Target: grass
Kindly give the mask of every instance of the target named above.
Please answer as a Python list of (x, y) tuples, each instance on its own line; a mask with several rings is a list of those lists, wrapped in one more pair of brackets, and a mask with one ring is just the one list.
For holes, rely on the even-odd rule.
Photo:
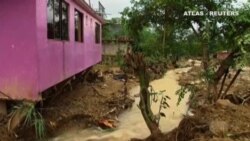
[(39, 139), (44, 139), (46, 135), (45, 123), (43, 118), (41, 114), (37, 111), (35, 107), (35, 103), (25, 102), (21, 102), (23, 103), (18, 106), (15, 106), (14, 110), (16, 110), (13, 112), (19, 111), (25, 113), (25, 119), (23, 125), (26, 126), (34, 126), (36, 134), (36, 138)]
[(46, 136), (45, 131), (45, 123), (43, 118), (41, 114), (40, 113), (36, 114), (38, 115), (38, 119), (37, 116), (34, 120), (34, 124), (36, 133), (36, 137), (39, 139), (41, 139), (45, 138), (45, 134)]

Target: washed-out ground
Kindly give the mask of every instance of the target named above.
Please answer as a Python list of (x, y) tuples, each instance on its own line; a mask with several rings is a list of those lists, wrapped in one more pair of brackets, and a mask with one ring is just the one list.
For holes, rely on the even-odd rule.
[[(140, 88), (139, 86), (136, 86), (130, 90), (131, 96), (135, 96), (135, 102), (131, 109), (125, 111), (118, 117), (119, 121), (119, 126), (112, 131), (102, 130), (95, 128), (90, 128), (83, 130), (75, 131), (68, 131), (68, 133), (59, 136), (53, 139), (53, 141), (119, 141), (127, 141), (133, 138), (138, 138), (142, 139), (148, 137), (150, 133), (143, 118), (140, 110), (138, 106), (140, 98), (138, 96)], [(164, 91), (162, 93), (155, 95), (153, 99), (152, 98), (151, 108), (154, 114), (158, 114), (160, 105), (161, 98), (164, 96), (168, 96), (171, 99), (166, 101), (170, 107), (166, 109), (162, 108), (161, 112), (165, 114), (165, 117), (162, 117), (160, 121), (160, 127), (163, 132), (168, 132), (177, 127), (179, 123), (182, 119), (187, 110), (188, 106), (187, 107), (188, 96), (177, 106), (178, 97), (175, 93), (180, 87), (177, 80), (179, 76), (176, 72), (181, 72), (186, 71), (191, 68), (184, 68), (180, 69), (170, 70), (165, 74), (163, 78), (152, 81), (150, 84), (153, 88), (155, 92)]]
[[(127, 95), (126, 88), (129, 89), (137, 84), (137, 80), (133, 77), (129, 77), (125, 88), (124, 77), (122, 71), (118, 68), (112, 68), (105, 66), (97, 66), (91, 72), (95, 72), (99, 71), (98, 75), (101, 75), (99, 79), (97, 75), (97, 77), (94, 81), (89, 78), (91, 82), (84, 82), (83, 84), (77, 83), (73, 85), (73, 89), (71, 92), (69, 89), (64, 92), (57, 95), (53, 94), (48, 96), (49, 98), (44, 103), (38, 104), (39, 109), (44, 119), (46, 124), (46, 128), (47, 138), (51, 138), (62, 134), (67, 131), (81, 130), (93, 126), (99, 126), (105, 128), (109, 126), (115, 126), (116, 124), (117, 116), (123, 111), (128, 108), (132, 106), (133, 100)], [(37, 140), (34, 127), (21, 126), (16, 132), (16, 135), (8, 133), (7, 126), (8, 116), (0, 116), (0, 141), (33, 141)], [(113, 121), (114, 123), (110, 124), (105, 121)]]
[[(192, 115), (194, 116), (188, 116), (184, 119), (183, 119), (178, 128), (167, 134), (163, 140), (176, 141), (190, 141), (188, 140), (197, 141), (250, 141), (250, 101), (246, 101), (246, 103), (242, 104), (237, 104), (237, 97), (243, 97), (243, 95), (250, 95), (250, 69), (246, 67), (229, 91), (227, 95), (234, 95), (233, 98), (226, 99), (220, 100), (213, 104), (208, 104), (204, 103), (206, 87), (202, 80), (197, 80), (197, 78), (200, 78), (201, 72), (201, 67), (193, 67), (189, 72), (183, 73), (181, 78), (179, 82), (183, 85), (190, 84), (195, 84), (196, 90), (194, 98), (190, 100)], [(232, 75), (230, 79), (226, 81), (226, 86), (227, 86), (235, 73), (236, 72), (231, 70), (230, 75)]]
[[(119, 69), (100, 68), (105, 71), (104, 80), (98, 80), (94, 82), (81, 84), (76, 86), (72, 92), (65, 92), (44, 103), (45, 106), (41, 110), (46, 122), (47, 132), (47, 137), (51, 138), (66, 133), (67, 131), (82, 130), (93, 126), (98, 126), (105, 127), (102, 122), (108, 120), (117, 121), (117, 116), (127, 108), (132, 105), (133, 101), (125, 92), (123, 79), (120, 76), (114, 77), (115, 75), (120, 73)], [(213, 105), (204, 103), (204, 95), (206, 86), (202, 80), (198, 80), (201, 73), (201, 68), (198, 66), (194, 66), (191, 70), (185, 73), (182, 73), (179, 81), (180, 85), (195, 83), (196, 90), (196, 94), (194, 99), (189, 102), (193, 105), (191, 109), (192, 113), (187, 116), (180, 122), (179, 127), (162, 136), (156, 137), (151, 137), (144, 139), (150, 141), (250, 141), (250, 104), (247, 102), (243, 105), (234, 104), (228, 100), (221, 100)], [(0, 141), (13, 141), (17, 140), (22, 141), (36, 141), (34, 129), (25, 127), (18, 130), (16, 136), (8, 134), (6, 124), (8, 117), (0, 116)], [(237, 80), (228, 94), (241, 95), (245, 95), (250, 93), (250, 70), (246, 68)], [(137, 80), (131, 76), (127, 83), (128, 89), (129, 89), (137, 85)], [(233, 77), (234, 72), (230, 73)], [(229, 84), (228, 80), (225, 84)]]

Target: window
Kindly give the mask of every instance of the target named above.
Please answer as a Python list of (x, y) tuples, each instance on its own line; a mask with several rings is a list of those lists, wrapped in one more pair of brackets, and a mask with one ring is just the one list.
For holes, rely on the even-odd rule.
[(68, 4), (63, 2), (62, 5), (62, 24), (61, 22), (62, 26), (62, 39), (68, 40), (69, 38), (69, 23), (68, 8)]
[(87, 26), (88, 24), (88, 16), (86, 16), (86, 21), (85, 22)]
[(50, 39), (69, 40), (69, 25), (68, 8), (68, 4), (62, 0), (48, 0), (47, 7), (47, 29), (48, 27), (47, 36)]
[(96, 23), (95, 28), (95, 41), (98, 45), (100, 42), (101, 35), (100, 31), (101, 29), (100, 24)]
[(76, 10), (75, 11), (75, 41), (79, 42), (83, 42), (83, 14), (80, 12)]

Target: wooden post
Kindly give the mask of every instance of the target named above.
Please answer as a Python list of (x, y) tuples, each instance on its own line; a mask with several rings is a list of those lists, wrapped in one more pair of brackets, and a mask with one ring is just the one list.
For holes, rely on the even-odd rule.
[(0, 114), (6, 115), (7, 114), (7, 110), (6, 101), (4, 100), (0, 100)]

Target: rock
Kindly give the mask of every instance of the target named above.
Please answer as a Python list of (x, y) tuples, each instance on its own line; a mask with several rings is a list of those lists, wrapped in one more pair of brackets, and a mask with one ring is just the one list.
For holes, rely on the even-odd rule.
[(209, 128), (211, 132), (215, 135), (219, 136), (223, 136), (229, 131), (229, 127), (227, 122), (223, 121), (216, 120), (212, 121), (209, 125)]

